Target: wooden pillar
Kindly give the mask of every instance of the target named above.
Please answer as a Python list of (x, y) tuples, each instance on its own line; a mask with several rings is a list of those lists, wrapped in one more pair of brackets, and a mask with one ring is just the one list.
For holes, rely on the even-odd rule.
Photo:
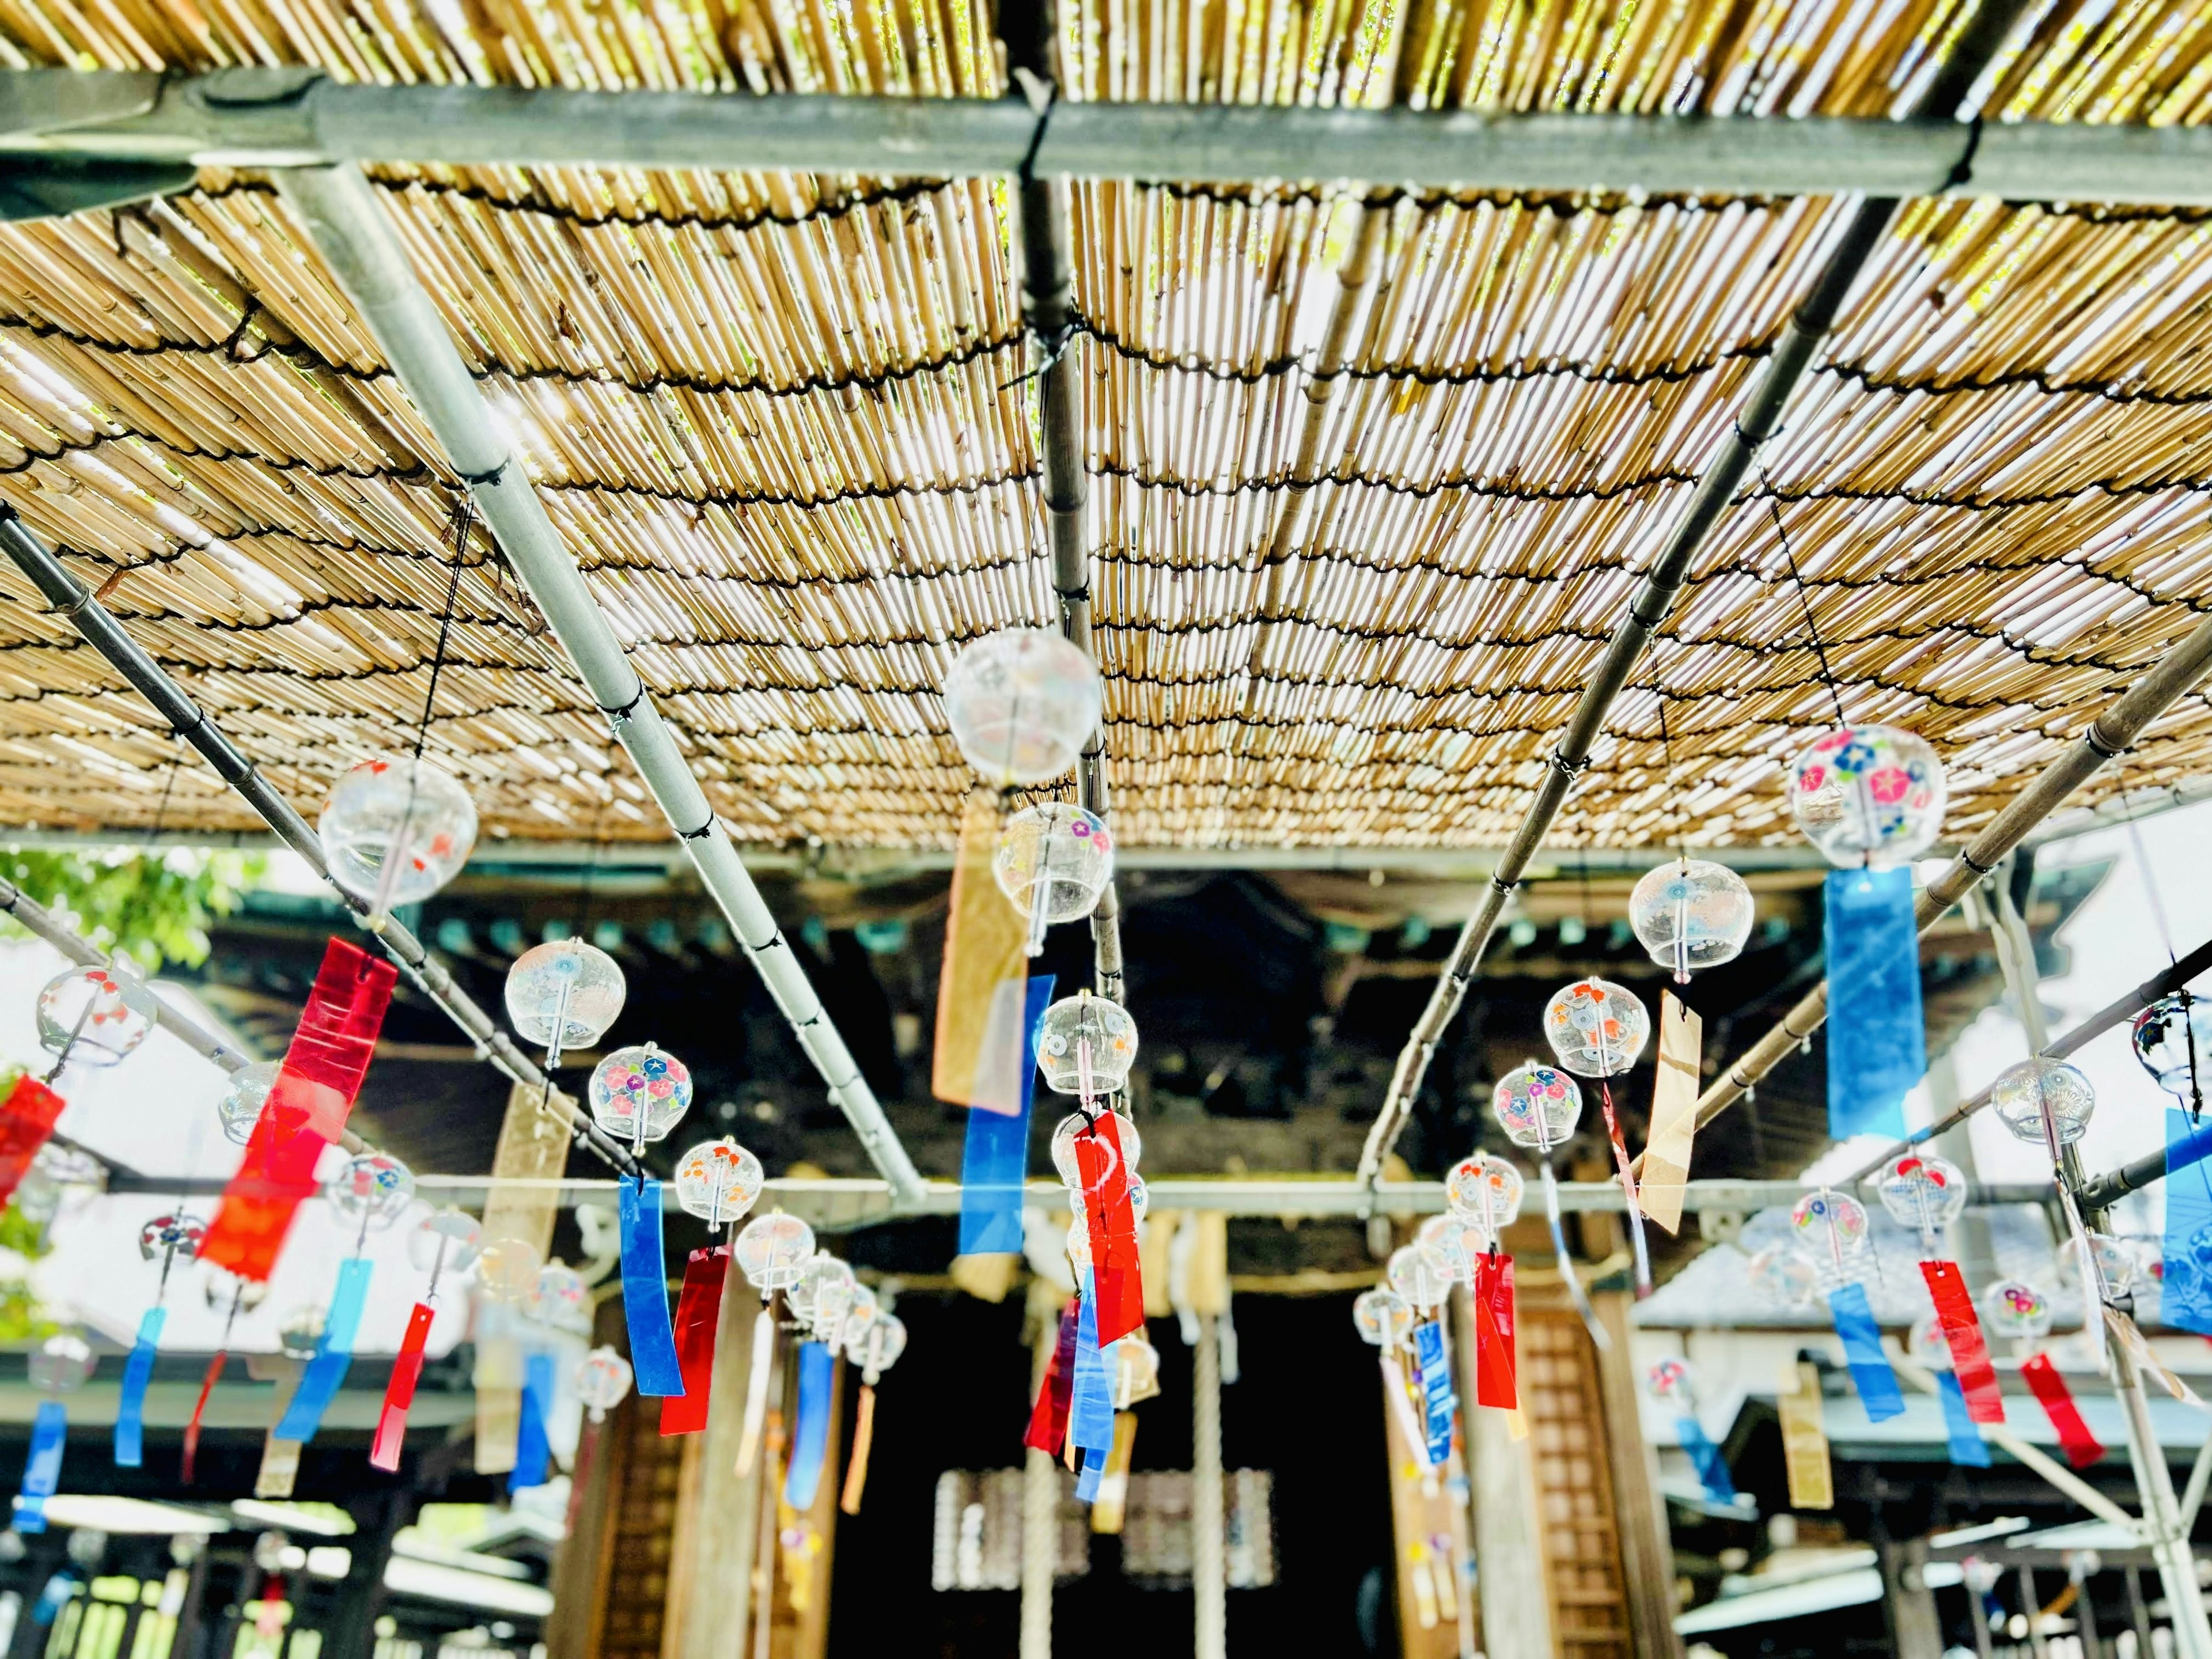
[(386, 1601), (385, 1577), (398, 1530), (410, 1518), (415, 1505), (410, 1493), (395, 1488), (348, 1505), (356, 1528), (349, 1540), (349, 1569), (339, 1589), (321, 1651), (325, 1659), (372, 1659), (375, 1641), (374, 1627)]
[[(760, 1540), (771, 1569), (757, 1591), (756, 1627), (751, 1652), (778, 1659), (824, 1659), (837, 1507), (842, 1470), (842, 1402), (848, 1368), (841, 1362), (833, 1364), (829, 1428), (822, 1472), (811, 1504), (804, 1511), (795, 1510), (782, 1500), (797, 1422), (795, 1346), (787, 1357), (786, 1375), (793, 1385), (784, 1418), (794, 1426), (780, 1462), (763, 1463), (763, 1477), (776, 1483), (763, 1493), (762, 1515), (773, 1516), (773, 1535)], [(795, 1554), (782, 1545), (783, 1535), (810, 1534), (816, 1541)], [(770, 1638), (764, 1644), (760, 1638), (763, 1626)]]
[[(1378, 1404), (1383, 1416), (1395, 1553), (1396, 1601), (1401, 1659), (1455, 1659), (1480, 1647), (1477, 1611), (1468, 1605), (1459, 1565), (1468, 1549), (1467, 1517), (1454, 1492), (1462, 1473), (1453, 1460), (1434, 1471), (1427, 1464), (1426, 1448), (1408, 1440), (1407, 1416), (1389, 1396), (1402, 1386), (1393, 1375), (1378, 1373)], [(1481, 1410), (1472, 1402), (1470, 1385), (1462, 1378), (1459, 1382), (1462, 1423)]]
[(1927, 1543), (1923, 1538), (1902, 1542), (1881, 1538), (1877, 1547), (1884, 1590), (1885, 1607), (1894, 1659), (1941, 1659), (1946, 1646), (1933, 1593), (1925, 1584), (1923, 1573), (1927, 1559)]
[(684, 1438), (660, 1648), (660, 1659), (740, 1659), (744, 1656), (765, 1456), (757, 1451), (752, 1468), (744, 1477), (736, 1473), (756, 1333), (767, 1341), (778, 1340), (772, 1322), (763, 1321), (759, 1296), (733, 1266), (726, 1277), (706, 1429)]
[(1600, 1389), (1633, 1650), (1638, 1659), (1680, 1659), (1684, 1649), (1673, 1625), (1676, 1609), (1674, 1564), (1655, 1454), (1643, 1431), (1638, 1376), (1631, 1342), (1631, 1297), (1626, 1291), (1599, 1291), (1592, 1294), (1593, 1305), (1609, 1339), (1609, 1348), (1597, 1355)]
[[(550, 1580), (556, 1612), (544, 1626), (548, 1659), (602, 1659), (608, 1611), (607, 1595), (616, 1552), (615, 1534), (627, 1462), (627, 1441), (635, 1414), (641, 1410), (657, 1417), (658, 1401), (647, 1407), (633, 1391), (602, 1423), (584, 1422), (574, 1469), (567, 1534), (556, 1558)], [(624, 1318), (618, 1295), (601, 1303), (594, 1316), (593, 1341), (627, 1347)], [(625, 1567), (634, 1574), (642, 1564), (632, 1560)]]
[[(1483, 1648), (1496, 1659), (1543, 1659), (1555, 1651), (1533, 1453), (1528, 1438), (1514, 1437), (1514, 1414), (1498, 1409), (1472, 1408), (1464, 1415)], [(1474, 1376), (1473, 1329), (1463, 1291), (1454, 1291), (1456, 1370), (1462, 1379)]]

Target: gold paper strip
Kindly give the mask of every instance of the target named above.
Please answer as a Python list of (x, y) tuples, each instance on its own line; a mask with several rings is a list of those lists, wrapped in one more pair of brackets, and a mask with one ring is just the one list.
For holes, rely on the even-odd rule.
[(1669, 992), (1662, 992), (1658, 1059), (1650, 1131), (1638, 1197), (1642, 1213), (1671, 1234), (1679, 1231), (1692, 1147), (1702, 1060), (1701, 1018)]
[[(970, 794), (963, 812), (950, 894), (948, 922), (939, 993), (932, 1091), (939, 1100), (1010, 1114), (1017, 1109), (1023, 1044), (1020, 1027), (1027, 975), (1025, 920), (998, 886), (993, 866), (1002, 817), (998, 799), (988, 790)], [(1011, 1051), (1015, 1060), (1013, 1078), (989, 1059), (994, 1024), (1001, 1055)]]
[(1791, 1508), (1802, 1510), (1828, 1510), (1833, 1507), (1832, 1473), (1823, 1421), (1822, 1397), (1817, 1369), (1802, 1362), (1797, 1366), (1798, 1386), (1796, 1391), (1783, 1395), (1778, 1400)]

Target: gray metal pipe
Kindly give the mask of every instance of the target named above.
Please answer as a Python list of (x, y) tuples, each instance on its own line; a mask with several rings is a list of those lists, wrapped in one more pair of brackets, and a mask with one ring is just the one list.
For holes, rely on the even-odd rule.
[[(1784, 410), (1837, 319), (1847, 295), (1896, 212), (1898, 200), (1881, 196), (1858, 204), (1807, 296), (1796, 308), (1717, 453), (1708, 463), (1674, 531), (1646, 572), (1549, 758), (1541, 785), (1502, 856), (1481, 907), (1464, 923), (1432, 994), (1399, 1058), (1383, 1102), (1363, 1148), (1358, 1175), (1371, 1187), (1408, 1117), (1431, 1059), (1456, 1014), (1511, 894), (1539, 849), (1575, 781), (1586, 768), (1607, 714), (1648, 644), (1680, 597), (1698, 550), (1728, 511), (1759, 447), (1778, 430)], [(1996, 55), (2025, 8), (2024, 0), (1984, 0), (1920, 100), (1915, 116), (1949, 120), (1984, 67)]]
[(418, 280), (375, 191), (356, 167), (346, 166), (278, 171), (277, 186), (380, 344), (396, 374), (469, 488), (484, 520), (604, 714), (827, 1088), (900, 1201), (919, 1198), (923, 1184), (876, 1097), (704, 795), (672, 729), (665, 722), (553, 526), (521, 460), (500, 432), (443, 322)]
[[(302, 858), (359, 918), (368, 918), (371, 905), (332, 881), (319, 836), (264, 779), (199, 706), (67, 569), (8, 503), (0, 501), (0, 549), (32, 580), (49, 604), (152, 706), (174, 734), (191, 744), (233, 790), (251, 805), (283, 843)], [(512, 1081), (550, 1092), (550, 1082), (397, 918), (387, 915), (367, 927), (377, 945), (416, 988), (450, 1018), (492, 1064)], [(572, 1137), (616, 1170), (635, 1175), (640, 1168), (627, 1149), (607, 1138), (586, 1118), (578, 1115), (567, 1121)]]
[(304, 69), (234, 69), (166, 81), (151, 72), (25, 70), (0, 73), (0, 147), (66, 155), (270, 168), (370, 160), (466, 165), (726, 168), (735, 156), (754, 168), (927, 178), (1017, 173), (1029, 157), (1037, 175), (1254, 183), (1325, 176), (1433, 189), (1612, 190), (1738, 196), (1866, 194), (1890, 198), (1944, 194), (2007, 199), (2177, 205), (2212, 203), (2212, 128), (2069, 123), (1996, 123), (1976, 133), (1951, 120), (1527, 114), (1126, 103), (1061, 104), (1043, 128), (1022, 99), (964, 100), (340, 83)]

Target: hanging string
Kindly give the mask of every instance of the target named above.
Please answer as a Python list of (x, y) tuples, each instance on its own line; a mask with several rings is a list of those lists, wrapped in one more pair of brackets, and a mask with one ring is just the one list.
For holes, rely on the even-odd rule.
[(149, 851), (155, 849), (163, 827), (184, 757), (181, 741), (173, 733), (173, 740), (179, 744), (171, 759), (155, 812), (146, 835), (144, 845)]
[(472, 498), (464, 494), (455, 507), (453, 531), (453, 552), (448, 583), (432, 659), (431, 671), (414, 749), (414, 757), (419, 761), (422, 757), (443, 664), (447, 653), (465, 552), (473, 526), (474, 512)]
[(1763, 465), (1758, 468), (1774, 526), (1800, 603), (1809, 641), (1817, 660), (1820, 678), (1832, 697), (1838, 727), (1848, 726), (1838, 681), (1832, 671), (1816, 623), (1808, 593), (1782, 517), (1778, 499)]
[(1662, 682), (1655, 663), (1652, 686), (1656, 705), (1670, 830), (1679, 861), (1686, 866), (1688, 863), (1683, 817), (1680, 802), (1670, 734), (1667, 720), (1667, 701)]

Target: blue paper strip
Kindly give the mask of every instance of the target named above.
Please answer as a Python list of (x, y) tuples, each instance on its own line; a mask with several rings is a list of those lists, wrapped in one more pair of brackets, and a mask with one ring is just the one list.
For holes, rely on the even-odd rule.
[(959, 1249), (961, 1254), (1018, 1253), (1023, 1249), (1022, 1206), (1028, 1156), (1030, 1116), (1036, 1073), (1036, 1048), (1043, 1012), (1051, 1001), (1054, 975), (1030, 977), (1024, 994), (1024, 1049), (1018, 1113), (1011, 1115), (971, 1107), (969, 1111), (963, 1153)]
[(1678, 1440), (1692, 1461), (1707, 1496), (1717, 1503), (1734, 1504), (1738, 1497), (1729, 1467), (1719, 1449), (1694, 1416), (1686, 1415), (1677, 1420)]
[(325, 1413), (348, 1374), (374, 1264), (366, 1257), (350, 1257), (343, 1260), (316, 1351), (307, 1364), (291, 1402), (275, 1430), (275, 1437), (304, 1443), (313, 1440)]
[(1905, 1407), (1896, 1376), (1881, 1347), (1880, 1334), (1863, 1285), (1853, 1281), (1830, 1291), (1827, 1298), (1834, 1327), (1844, 1346), (1847, 1364), (1868, 1419), (1878, 1422), (1902, 1414)]
[(42, 1399), (35, 1413), (27, 1459), (20, 1492), (14, 1502), (13, 1525), (18, 1533), (43, 1532), (47, 1528), (43, 1504), (56, 1492), (66, 1441), (66, 1413), (59, 1400)]
[(148, 1310), (142, 1319), (134, 1346), (127, 1361), (113, 1437), (113, 1461), (117, 1467), (137, 1468), (143, 1464), (143, 1403), (156, 1357), (159, 1340), (166, 1322), (166, 1308), (157, 1305)]
[(1936, 1373), (1946, 1424), (1950, 1462), (1957, 1467), (1990, 1468), (1991, 1458), (1979, 1428), (1969, 1413), (1960, 1383), (1954, 1372), (1944, 1370)]
[(1832, 871), (1826, 880), (1826, 946), (1828, 979), (1827, 1083), (1830, 1136), (1836, 1140), (1866, 1133), (1897, 1138), (1904, 1134), (1903, 1100), (1926, 1070), (1917, 938), (1910, 869)]
[(544, 1485), (549, 1473), (550, 1454), (547, 1425), (553, 1401), (556, 1384), (553, 1357), (549, 1352), (533, 1352), (526, 1355), (514, 1465), (507, 1487), (510, 1493)]
[(1090, 1273), (1085, 1273), (1079, 1318), (1069, 1433), (1073, 1443), (1083, 1450), (1109, 1451), (1112, 1446), (1115, 1415), (1112, 1380), (1097, 1342), (1096, 1309)]
[(1452, 1386), (1448, 1350), (1440, 1321), (1431, 1320), (1414, 1328), (1414, 1352), (1419, 1369), (1425, 1416), (1424, 1428), (1427, 1461), (1432, 1468), (1443, 1466), (1449, 1454), (1452, 1435), (1453, 1416), (1457, 1402)]
[(685, 1391), (675, 1346), (666, 1289), (661, 1182), (649, 1179), (641, 1182), (624, 1181), (618, 1183), (619, 1234), (624, 1310), (636, 1394), (648, 1397), (678, 1397)]
[(799, 1348), (796, 1416), (792, 1456), (784, 1488), (784, 1501), (798, 1512), (808, 1510), (814, 1501), (825, 1458), (831, 1403), (833, 1359), (830, 1349), (821, 1342), (805, 1342)]
[(2212, 1113), (2194, 1127), (2186, 1110), (2169, 1109), (2166, 1114), (2167, 1167), (2160, 1319), (2169, 1327), (2212, 1336), (2212, 1169), (2204, 1160), (2212, 1148)]

